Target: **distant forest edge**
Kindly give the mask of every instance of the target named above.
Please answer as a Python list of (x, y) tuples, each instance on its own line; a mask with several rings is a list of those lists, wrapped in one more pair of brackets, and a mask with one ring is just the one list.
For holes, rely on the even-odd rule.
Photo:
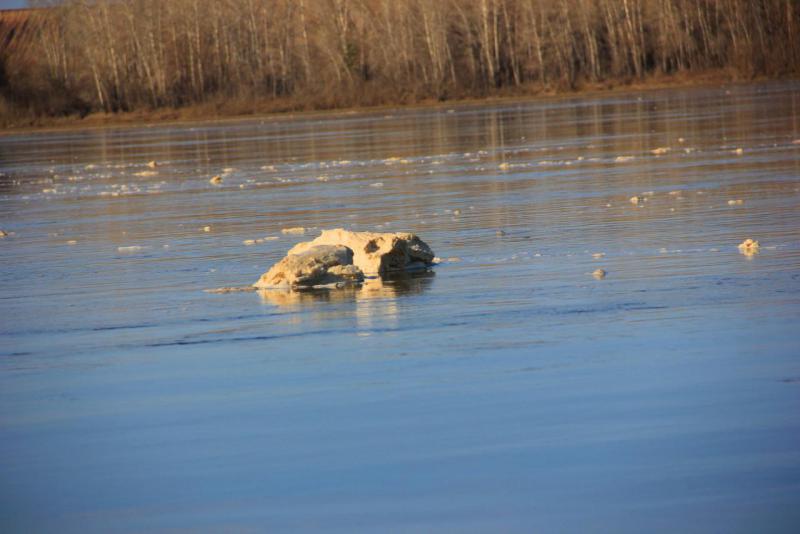
[(222, 104), (245, 112), (257, 102), (270, 104), (275, 109), (314, 109), (408, 103), (428, 100), (572, 89), (611, 81), (626, 83), (664, 74), (677, 75), (722, 70), (737, 78), (797, 76), (800, 62), (800, 0), (85, 0), (60, 2), (39, 2), (40, 8), (0, 12), (0, 118), (7, 124), (35, 118)]

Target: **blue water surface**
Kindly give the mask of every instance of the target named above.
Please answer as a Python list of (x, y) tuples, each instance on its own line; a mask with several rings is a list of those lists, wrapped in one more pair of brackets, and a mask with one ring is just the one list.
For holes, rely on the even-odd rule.
[[(789, 83), (623, 93), (477, 106), (6, 135), (0, 140), (0, 269), (0, 532), (655, 532), (797, 532), (800, 509), (800, 83)], [(250, 284), (294, 244), (336, 227), (376, 231), (415, 231), (445, 260), (429, 272), (331, 291), (212, 294), (203, 289)], [(759, 254), (746, 257), (736, 246), (747, 237), (760, 241)], [(305, 235), (283, 234), (290, 227), (305, 227)]]

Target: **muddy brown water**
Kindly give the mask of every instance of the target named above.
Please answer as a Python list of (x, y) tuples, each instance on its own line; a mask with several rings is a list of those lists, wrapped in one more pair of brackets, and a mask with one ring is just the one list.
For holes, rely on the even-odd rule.
[[(283, 531), (793, 532), (800, 516), (800, 84), (790, 83), (619, 94), (551, 101), (404, 111), (274, 122), (249, 121), (4, 136), (0, 140), (0, 228), (10, 234), (0, 240), (0, 523), (2, 532)], [(447, 262), (424, 274), (380, 280), (342, 291), (209, 294), (203, 289), (250, 284), (292, 245), (330, 227), (416, 231)], [(736, 248), (747, 237), (760, 241), (759, 253), (748, 258)], [(281, 233), (289, 227), (305, 227), (306, 236)]]

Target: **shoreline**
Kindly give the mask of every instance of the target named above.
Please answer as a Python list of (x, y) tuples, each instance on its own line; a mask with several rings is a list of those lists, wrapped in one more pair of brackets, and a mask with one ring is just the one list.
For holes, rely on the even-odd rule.
[(593, 97), (634, 92), (701, 87), (722, 87), (797, 80), (794, 76), (776, 77), (756, 77), (742, 79), (726, 71), (708, 71), (703, 73), (657, 76), (632, 82), (611, 81), (586, 84), (576, 89), (558, 90), (528, 87), (521, 87), (515, 90), (501, 91), (485, 96), (467, 96), (444, 100), (426, 99), (408, 103), (392, 103), (373, 105), (302, 109), (303, 103), (298, 100), (276, 101), (272, 100), (254, 101), (254, 107), (245, 111), (225, 111), (224, 107), (228, 101), (233, 107), (242, 102), (220, 100), (178, 108), (164, 108), (116, 113), (93, 113), (83, 118), (77, 116), (40, 118), (41, 124), (32, 124), (4, 126), (0, 129), (0, 138), (23, 134), (93, 130), (111, 128), (135, 128), (206, 123), (223, 123), (256, 120), (286, 121), (298, 119), (329, 118), (415, 110), (490, 105), (525, 102), (546, 102), (578, 97)]

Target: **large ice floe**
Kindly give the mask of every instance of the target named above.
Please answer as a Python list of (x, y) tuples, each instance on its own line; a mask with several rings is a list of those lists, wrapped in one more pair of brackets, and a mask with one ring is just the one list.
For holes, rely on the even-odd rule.
[(324, 230), (316, 239), (295, 245), (284, 258), (271, 267), (253, 286), (258, 289), (301, 289), (317, 287), (339, 287), (361, 283), (365, 277), (374, 277), (396, 272), (424, 269), (434, 264), (434, 253), (426, 243), (413, 233), (390, 233), (356, 232), (340, 229)]

